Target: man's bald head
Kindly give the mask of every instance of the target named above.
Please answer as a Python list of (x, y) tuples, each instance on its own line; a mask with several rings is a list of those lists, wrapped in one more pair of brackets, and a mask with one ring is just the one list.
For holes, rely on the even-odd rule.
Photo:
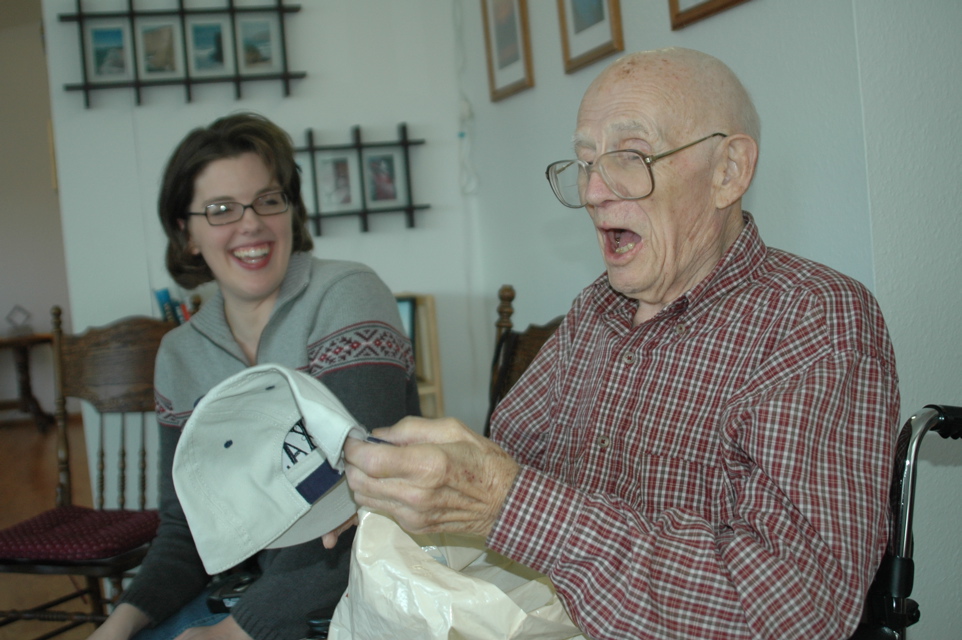
[(666, 101), (690, 134), (702, 131), (722, 131), (729, 134), (744, 133), (758, 142), (760, 137), (760, 124), (757, 112), (747, 91), (729, 67), (715, 57), (693, 50), (681, 48), (668, 48), (629, 54), (613, 62), (593, 81), (585, 95), (586, 99), (610, 86), (626, 83), (655, 84), (664, 92)]

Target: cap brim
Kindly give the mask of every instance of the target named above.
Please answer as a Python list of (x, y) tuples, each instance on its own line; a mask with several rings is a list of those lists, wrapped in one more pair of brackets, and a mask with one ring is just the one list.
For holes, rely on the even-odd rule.
[(264, 548), (282, 548), (296, 545), (316, 539), (335, 529), (352, 517), (356, 513), (358, 508), (353, 499), (346, 477), (342, 476), (336, 485), (318, 501), (290, 527)]

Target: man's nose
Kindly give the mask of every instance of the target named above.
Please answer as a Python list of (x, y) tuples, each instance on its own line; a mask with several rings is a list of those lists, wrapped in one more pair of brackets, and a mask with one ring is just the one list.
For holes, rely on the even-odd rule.
[(588, 169), (587, 182), (585, 186), (584, 197), (586, 204), (594, 205), (604, 201), (609, 200), (615, 197), (612, 191), (603, 178), (599, 167), (593, 165)]

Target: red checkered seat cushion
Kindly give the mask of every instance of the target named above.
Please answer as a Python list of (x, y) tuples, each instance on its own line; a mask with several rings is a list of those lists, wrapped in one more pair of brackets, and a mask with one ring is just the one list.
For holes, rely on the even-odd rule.
[(76, 506), (56, 507), (6, 529), (0, 531), (0, 559), (60, 562), (109, 558), (131, 550), (149, 542), (155, 537), (160, 518), (156, 511), (100, 510)]

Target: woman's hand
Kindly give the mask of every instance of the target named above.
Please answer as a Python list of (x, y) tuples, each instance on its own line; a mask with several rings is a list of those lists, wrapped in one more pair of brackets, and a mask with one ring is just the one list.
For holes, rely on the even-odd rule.
[(141, 611), (132, 605), (123, 602), (113, 611), (104, 623), (100, 626), (89, 636), (87, 640), (127, 640), (150, 623), (149, 618)]
[(323, 535), (322, 542), (326, 549), (330, 549), (334, 548), (340, 535), (352, 527), (358, 525), (358, 518), (356, 512), (350, 519), (335, 529)]
[(232, 616), (229, 616), (215, 625), (203, 627), (196, 627), (188, 629), (175, 638), (175, 640), (253, 640), (236, 622)]

